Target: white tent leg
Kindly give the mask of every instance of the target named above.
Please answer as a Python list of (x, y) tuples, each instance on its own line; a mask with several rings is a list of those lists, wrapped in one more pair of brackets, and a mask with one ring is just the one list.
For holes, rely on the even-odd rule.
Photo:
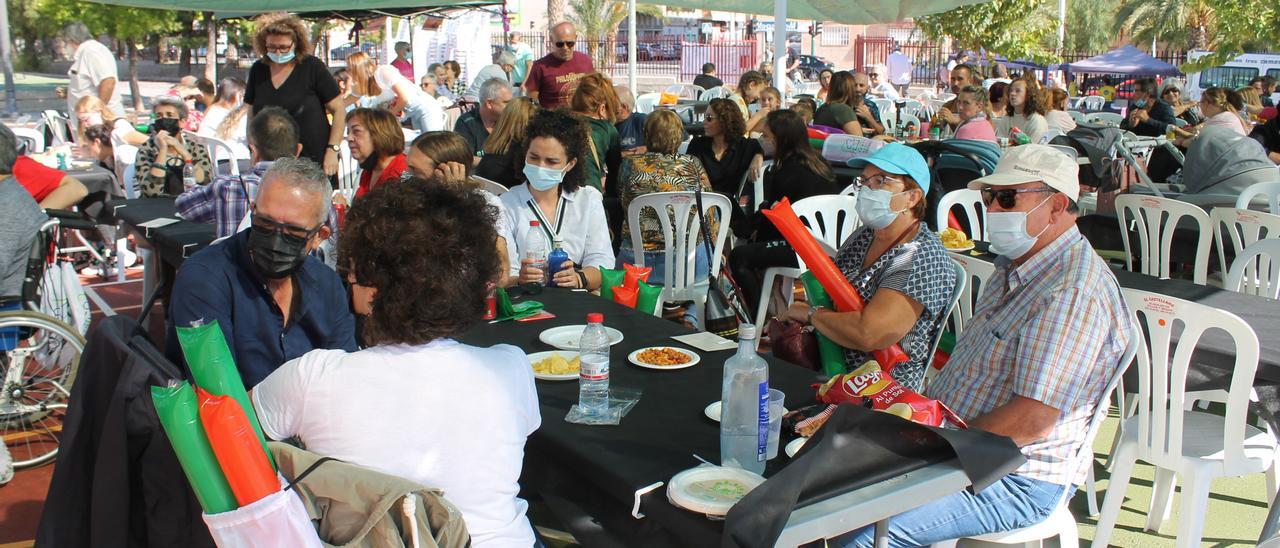
[(775, 0), (774, 5), (774, 85), (784, 97), (786, 96), (784, 80), (788, 76), (785, 74), (786, 64), (787, 28), (787, 0)]
[(634, 96), (641, 94), (637, 88), (636, 42), (637, 44), (636, 4), (636, 0), (628, 0), (628, 87)]

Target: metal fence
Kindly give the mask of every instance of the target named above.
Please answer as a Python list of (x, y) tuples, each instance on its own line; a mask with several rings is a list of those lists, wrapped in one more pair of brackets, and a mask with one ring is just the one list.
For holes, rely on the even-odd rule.
[[(756, 67), (758, 53), (756, 41), (714, 41), (706, 42), (692, 41), (677, 37), (664, 37), (639, 38), (636, 45), (637, 75), (644, 77), (668, 77), (687, 82), (700, 73), (703, 63), (710, 62), (716, 64), (718, 76), (726, 82), (735, 81), (742, 73)], [(591, 58), (595, 68), (617, 80), (626, 77), (628, 70), (628, 41), (624, 35), (615, 35), (593, 40), (579, 37), (575, 45), (575, 51)], [(529, 33), (523, 38), (533, 51), (536, 60), (547, 54), (551, 46), (549, 38), (540, 33)], [(500, 47), (504, 44), (502, 34), (492, 36), (492, 43)]]
[(900, 46), (902, 51), (913, 62), (912, 79), (911, 84), (919, 86), (936, 86), (939, 80), (939, 68), (945, 66), (947, 60), (941, 44), (929, 42), (902, 42), (891, 37), (876, 37), (858, 36), (854, 43), (855, 70), (863, 71), (876, 64), (884, 64), (895, 45)]

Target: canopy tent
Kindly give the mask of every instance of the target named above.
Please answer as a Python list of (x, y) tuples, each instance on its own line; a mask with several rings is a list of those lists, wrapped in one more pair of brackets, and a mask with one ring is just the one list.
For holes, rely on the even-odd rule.
[(1099, 74), (1110, 74), (1164, 76), (1174, 76), (1182, 74), (1177, 67), (1157, 59), (1131, 45), (1126, 45), (1109, 52), (1087, 59), (1065, 65), (1065, 68), (1072, 72)]
[(366, 12), (373, 16), (385, 16), (400, 17), (430, 12), (443, 8), (456, 8), (502, 4), (501, 0), (293, 0), (91, 0), (101, 3), (145, 8), (190, 11), (211, 11), (216, 14), (237, 15), (250, 15), (278, 11), (284, 11), (306, 15), (311, 14), (339, 13), (348, 15), (335, 17), (350, 18), (351, 12)]

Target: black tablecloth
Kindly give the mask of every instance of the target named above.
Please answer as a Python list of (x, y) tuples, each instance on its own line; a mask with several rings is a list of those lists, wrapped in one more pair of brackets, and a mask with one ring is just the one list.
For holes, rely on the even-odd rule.
[(97, 192), (102, 192), (108, 195), (114, 196), (118, 196), (115, 174), (108, 170), (96, 165), (85, 168), (66, 170), (67, 175), (76, 179), (84, 185), (90, 194)]
[[(1124, 247), (1116, 211), (1100, 212), (1078, 217), (1077, 227), (1093, 245), (1095, 249), (1123, 251)], [(1199, 236), (1199, 227), (1191, 218), (1182, 218), (1175, 230), (1170, 249), (1170, 259), (1173, 265), (1195, 265), (1196, 260), (1196, 252)], [(1129, 240), (1135, 268), (1140, 265), (1141, 255), (1141, 241), (1137, 231), (1129, 230)], [(1207, 272), (1214, 272), (1220, 270), (1215, 248), (1211, 244)], [(1176, 266), (1173, 270), (1176, 276)]]
[(178, 222), (154, 228), (139, 226), (154, 220), (164, 218), (176, 218), (176, 211), (173, 198), (161, 197), (109, 201), (104, 212), (110, 222), (120, 222), (148, 241), (160, 254), (161, 260), (175, 267), (180, 266), (190, 255), (206, 246), (216, 238), (216, 230), (214, 225), (177, 220)]

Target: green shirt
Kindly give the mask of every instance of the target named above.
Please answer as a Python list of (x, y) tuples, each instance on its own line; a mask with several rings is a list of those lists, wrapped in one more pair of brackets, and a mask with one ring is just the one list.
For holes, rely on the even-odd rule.
[(619, 133), (614, 125), (606, 121), (588, 117), (583, 117), (589, 126), (591, 142), (586, 156), (583, 160), (586, 164), (586, 184), (600, 190), (604, 190), (603, 180), (607, 177), (610, 183), (617, 179), (616, 173), (621, 162), (620, 139)]
[(814, 117), (814, 123), (820, 125), (837, 128), (843, 130), (845, 124), (857, 119), (856, 113), (852, 107), (842, 103), (826, 103), (817, 110)]
[(517, 85), (523, 83), (527, 75), (528, 69), (534, 59), (534, 54), (531, 48), (527, 44), (521, 43), (511, 47), (516, 58), (515, 64), (512, 73), (512, 81)]

